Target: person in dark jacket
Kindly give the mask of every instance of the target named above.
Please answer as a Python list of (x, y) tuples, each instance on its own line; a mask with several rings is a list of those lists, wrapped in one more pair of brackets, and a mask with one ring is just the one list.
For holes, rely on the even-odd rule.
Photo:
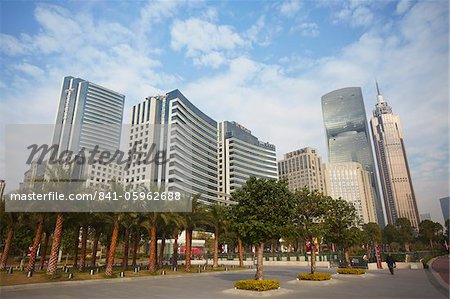
[(390, 252), (386, 258), (386, 262), (388, 266), (389, 270), (392, 275), (394, 275), (394, 269), (396, 265), (395, 259), (392, 256)]

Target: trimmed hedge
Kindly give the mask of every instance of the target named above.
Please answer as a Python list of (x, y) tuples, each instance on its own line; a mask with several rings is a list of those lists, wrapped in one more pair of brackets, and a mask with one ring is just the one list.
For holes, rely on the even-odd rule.
[(317, 272), (313, 274), (309, 273), (302, 273), (297, 276), (298, 279), (300, 280), (319, 281), (330, 280), (331, 278), (331, 274), (327, 273)]
[(259, 280), (247, 279), (245, 280), (240, 280), (235, 283), (235, 288), (245, 290), (260, 291), (264, 291), (276, 289), (280, 288), (280, 284), (279, 281), (275, 280)]
[(338, 268), (337, 271), (337, 273), (342, 274), (357, 275), (361, 275), (366, 273), (367, 272), (363, 269), (355, 268)]

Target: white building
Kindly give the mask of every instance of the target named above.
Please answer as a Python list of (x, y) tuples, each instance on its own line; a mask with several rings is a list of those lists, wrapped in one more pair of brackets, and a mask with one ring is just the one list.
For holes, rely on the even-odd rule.
[(345, 162), (343, 163), (332, 163), (324, 164), (326, 194), (335, 199), (341, 198), (353, 204), (356, 210), (356, 213), (363, 223), (377, 222), (374, 198), (371, 186), (371, 177), (368, 171), (364, 170), (363, 166), (359, 163), (355, 162)]

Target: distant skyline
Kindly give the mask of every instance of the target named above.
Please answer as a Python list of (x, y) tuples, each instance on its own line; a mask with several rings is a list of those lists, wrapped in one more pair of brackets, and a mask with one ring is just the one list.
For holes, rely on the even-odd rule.
[(288, 152), (308, 146), (317, 148), (325, 163), (327, 157), (325, 132), (322, 119), (320, 99), (323, 94), (339, 88), (358, 86), (362, 88), (367, 116), (371, 115), (376, 103), (375, 78), (379, 82), (382, 93), (402, 120), (408, 157), (420, 213), (430, 213), (433, 219), (443, 221), (438, 199), (449, 195), (449, 106), (449, 1), (294, 1), (240, 2), (176, 1), (154, 2), (86, 1), (4, 1), (0, 2), (1, 21), (0, 50), (1, 55), (0, 102), (1, 119), (0, 142), (0, 179), (4, 173), (4, 125), (18, 123), (55, 123), (61, 81), (64, 76), (71, 75), (91, 81), (126, 95), (124, 121), (128, 123), (131, 107), (151, 95), (162, 94), (177, 88), (199, 108), (217, 121), (234, 120), (250, 129), (255, 136), (276, 145), (279, 159)]

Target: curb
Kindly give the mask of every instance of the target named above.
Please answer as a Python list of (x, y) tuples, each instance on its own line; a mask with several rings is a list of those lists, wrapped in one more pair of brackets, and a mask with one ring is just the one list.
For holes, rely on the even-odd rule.
[(48, 282), (36, 283), (24, 284), (5, 286), (0, 286), (0, 291), (12, 291), (16, 290), (37, 289), (58, 286), (88, 285), (93, 284), (100, 283), (117, 283), (133, 281), (158, 279), (190, 277), (191, 275), (196, 276), (203, 276), (223, 274), (230, 274), (238, 272), (245, 272), (254, 271), (254, 269), (246, 269), (244, 270), (234, 270), (211, 272), (206, 272), (198, 273), (194, 272), (185, 274), (157, 275), (153, 276), (152, 275), (135, 277), (113, 278), (108, 279), (104, 278), (91, 279), (81, 280), (66, 281)]
[(434, 257), (427, 263), (428, 267), (429, 271), (430, 270), (434, 277), (440, 285), (448, 291), (449, 291), (449, 285), (444, 281), (443, 280), (438, 272), (436, 272), (432, 267), (432, 263), (439, 257)]

